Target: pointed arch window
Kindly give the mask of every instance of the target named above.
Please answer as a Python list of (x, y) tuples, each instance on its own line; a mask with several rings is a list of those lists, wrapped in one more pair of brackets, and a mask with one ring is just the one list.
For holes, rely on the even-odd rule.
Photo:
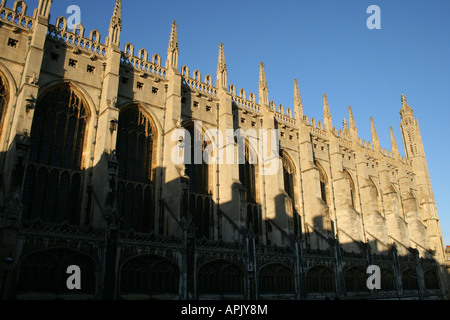
[(396, 291), (396, 280), (394, 274), (390, 271), (386, 269), (381, 269), (381, 290), (384, 291)]
[(419, 288), (418, 281), (418, 277), (416, 273), (413, 270), (409, 269), (402, 273), (402, 280), (403, 290), (418, 290)]
[(187, 152), (185, 161), (186, 165), (186, 174), (190, 179), (189, 188), (189, 192), (206, 195), (211, 194), (209, 183), (209, 171), (208, 164), (204, 161), (203, 153), (208, 144), (203, 140), (203, 130), (195, 125), (192, 124), (186, 127), (186, 129), (190, 136), (190, 152)]
[[(94, 262), (89, 257), (69, 249), (50, 249), (30, 254), (21, 261), (19, 267), (17, 289), (18, 294), (35, 294), (39, 293), (59, 295), (63, 295), (67, 294), (74, 295), (80, 294), (85, 295), (95, 295), (97, 267)], [(81, 285), (81, 289), (72, 291), (68, 289), (66, 284), (68, 276), (67, 272), (67, 268), (73, 265), (77, 265), (82, 270)]]
[(256, 166), (255, 162), (256, 157), (251, 150), (249, 145), (246, 142), (245, 147), (245, 162), (239, 165), (239, 173), (240, 181), (246, 190), (246, 199), (248, 203), (257, 204), (256, 189)]
[(0, 134), (1, 134), (3, 126), (3, 119), (6, 112), (6, 109), (9, 102), (9, 97), (7, 85), (5, 80), (0, 74)]
[(260, 293), (265, 294), (291, 294), (295, 293), (295, 289), (294, 272), (289, 268), (283, 265), (279, 264), (275, 264), (266, 266), (259, 271), (259, 289)]
[(352, 207), (355, 207), (356, 203), (356, 190), (354, 182), (351, 176), (346, 169), (345, 171), (344, 169), (344, 173), (346, 177), (348, 180), (350, 191), (350, 203)]
[(424, 273), (424, 277), (425, 287), (427, 290), (439, 290), (440, 288), (439, 279), (436, 273), (432, 270), (429, 270)]
[(396, 201), (396, 210), (398, 210), (398, 214), (403, 218), (405, 218), (405, 214), (403, 206), (403, 203), (401, 195), (401, 191), (398, 185), (394, 184), (391, 184), (391, 188), (394, 193), (394, 201)]
[(262, 224), (261, 217), (260, 208), (257, 202), (256, 175), (257, 165), (255, 164), (257, 158), (246, 141), (244, 150), (245, 154), (245, 162), (239, 165), (239, 173), (240, 181), (242, 185), (246, 191), (247, 213), (247, 228), (251, 228), (256, 236), (257, 243), (262, 235)]
[(335, 292), (336, 290), (335, 279), (335, 275), (332, 269), (324, 266), (318, 266), (314, 267), (307, 272), (306, 281), (307, 290), (309, 293), (313, 293), (320, 292), (318, 293)]
[(229, 261), (225, 260), (218, 260), (207, 263), (200, 268), (198, 272), (197, 285), (199, 295), (206, 294), (231, 295), (244, 295), (244, 275), (240, 267)]
[(61, 223), (65, 221), (72, 225), (79, 225), (82, 219), (81, 215), (83, 198), (82, 194), (84, 175), (82, 160), (82, 156), (85, 143), (86, 130), (88, 115), (85, 102), (69, 85), (63, 85), (51, 89), (42, 95), (37, 101), (31, 131), (31, 143), (23, 190), (24, 208), (23, 220), (30, 220), (39, 219), (44, 222)]
[(296, 199), (295, 198), (294, 185), (294, 180), (295, 170), (293, 165), (289, 158), (285, 155), (283, 157), (283, 169), (284, 183), (284, 187), (285, 191), (292, 200)]
[(377, 207), (377, 209), (379, 213), (383, 213), (383, 206), (381, 196), (378, 188), (372, 178), (369, 179), (372, 185), (372, 198), (375, 199)]
[(153, 120), (143, 113), (139, 106), (135, 105), (121, 110), (119, 118), (117, 150), (119, 165), (117, 199), (117, 207), (124, 220), (122, 225), (125, 230), (133, 229), (135, 231), (145, 233), (154, 231), (155, 217), (155, 196), (153, 180), (154, 173), (156, 129)]
[(301, 229), (300, 222), (300, 217), (296, 209), (295, 183), (296, 170), (294, 164), (290, 158), (287, 154), (283, 153), (283, 169), (284, 185), (284, 189), (286, 193), (289, 197), (291, 202), (292, 210), (289, 214), (293, 217), (294, 230), (294, 234), (299, 234)]
[(176, 264), (162, 257), (154, 255), (148, 255), (131, 259), (124, 264), (121, 269), (120, 290), (121, 294), (125, 295), (129, 294), (146, 295), (150, 296), (155, 295), (177, 295), (179, 292), (179, 269)]
[(202, 129), (196, 125), (190, 123), (186, 128), (190, 138), (186, 140), (190, 142), (190, 152), (185, 152), (185, 172), (189, 179), (189, 214), (197, 228), (196, 237), (210, 239), (213, 237), (213, 221), (212, 212), (213, 208), (212, 193), (210, 181), (209, 166), (205, 161), (203, 154), (208, 145), (204, 138), (204, 133)]
[(356, 267), (355, 267), (346, 271), (344, 277), (346, 286), (346, 290), (349, 292), (365, 292), (368, 290), (366, 285), (367, 275), (364, 271)]
[(316, 161), (316, 165), (319, 170), (319, 177), (321, 194), (321, 198), (324, 202), (326, 204), (329, 206), (329, 200), (328, 193), (329, 195), (328, 184), (328, 178), (322, 166)]

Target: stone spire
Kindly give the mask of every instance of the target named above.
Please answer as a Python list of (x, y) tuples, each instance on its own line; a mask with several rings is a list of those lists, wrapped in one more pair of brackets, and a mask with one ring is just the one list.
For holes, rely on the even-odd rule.
[(179, 47), (178, 44), (177, 25), (176, 21), (173, 21), (171, 28), (171, 32), (168, 49), (167, 56), (166, 66), (167, 68), (172, 67), (176, 69), (178, 68)]
[(407, 103), (406, 98), (404, 94), (402, 94), (402, 105), (400, 113), (401, 117), (401, 123), (402, 135), (405, 149), (405, 153), (407, 158), (412, 158), (418, 156), (425, 156), (423, 146), (422, 139), (417, 119), (415, 119), (413, 110)]
[(372, 144), (375, 150), (379, 150), (381, 149), (379, 140), (378, 136), (374, 122), (373, 117), (370, 117), (371, 124), (371, 128)]
[(353, 113), (352, 108), (350, 105), (348, 109), (349, 111), (349, 127), (352, 138), (354, 138), (356, 141), (358, 137), (358, 134), (356, 124)]
[(325, 130), (332, 130), (333, 126), (332, 125), (332, 119), (330, 110), (327, 98), (327, 96), (324, 92), (323, 97), (323, 108), (324, 120)]
[(268, 89), (267, 81), (265, 71), (265, 67), (263, 63), (264, 62), (261, 62), (260, 67), (259, 86), (259, 103), (261, 106), (266, 105), (264, 106), (269, 106)]
[(266, 90), (268, 89), (267, 81), (265, 71), (265, 66), (262, 61), (260, 64), (260, 72), (259, 85), (261, 89)]
[(120, 35), (122, 28), (122, 4), (121, 0), (116, 0), (115, 8), (114, 9), (113, 16), (112, 16), (109, 30), (109, 34), (110, 44), (114, 45), (119, 46), (120, 40)]
[(177, 29), (177, 25), (176, 21), (173, 21), (172, 24), (171, 29), (171, 33), (169, 43), (169, 48), (168, 48), (170, 51), (179, 49), (178, 48), (178, 40)]
[(401, 110), (400, 112), (402, 116), (405, 116), (411, 114), (413, 117), (413, 112), (412, 108), (408, 105), (406, 98), (407, 97), (403, 94), (402, 93), (401, 99), (402, 105)]
[(220, 43), (219, 48), (218, 64), (217, 68), (219, 72), (220, 71), (226, 70), (226, 65), (224, 49), (224, 44), (222, 43)]
[(225, 58), (224, 47), (223, 43), (220, 43), (219, 49), (219, 53), (217, 69), (217, 87), (220, 88), (227, 88), (227, 70)]
[(122, 5), (121, 0), (116, 0), (114, 11), (111, 21), (111, 25), (112, 27), (119, 26), (121, 27), (122, 19)]
[(357, 131), (356, 123), (354, 117), (352, 110), (352, 108), (353, 107), (349, 106), (349, 125), (351, 130), (356, 131)]
[(296, 119), (301, 121), (303, 118), (303, 106), (301, 98), (301, 96), (297, 79), (295, 79), (294, 82), (294, 115)]
[(400, 158), (400, 156), (398, 146), (395, 137), (394, 132), (392, 127), (390, 127), (390, 132), (391, 146), (391, 150), (395, 158)]

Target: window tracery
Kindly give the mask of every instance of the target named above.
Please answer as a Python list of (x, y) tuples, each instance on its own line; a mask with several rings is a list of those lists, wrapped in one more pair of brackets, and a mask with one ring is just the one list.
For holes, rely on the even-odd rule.
[(156, 129), (152, 120), (143, 113), (137, 105), (124, 109), (120, 113), (118, 131), (117, 153), (119, 164), (118, 176), (117, 205), (120, 212), (123, 218), (123, 228), (126, 230), (132, 229), (137, 232), (147, 233), (154, 231), (155, 223), (155, 198), (153, 178), (155, 147)]
[(24, 209), (23, 216), (25, 220), (39, 219), (45, 222), (61, 223), (65, 221), (72, 225), (79, 225), (81, 221), (83, 180), (84, 176), (82, 161), (88, 115), (84, 100), (68, 85), (62, 85), (48, 91), (41, 96), (36, 105), (31, 132), (31, 144), (23, 189)]

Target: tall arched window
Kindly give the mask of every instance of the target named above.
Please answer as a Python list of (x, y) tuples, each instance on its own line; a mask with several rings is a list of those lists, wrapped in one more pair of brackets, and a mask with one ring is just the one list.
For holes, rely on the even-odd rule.
[(356, 267), (355, 267), (346, 271), (344, 276), (346, 288), (347, 292), (364, 292), (368, 290), (366, 283), (367, 278), (367, 274), (362, 270)]
[(189, 178), (189, 212), (190, 216), (197, 228), (196, 235), (199, 238), (211, 239), (213, 234), (213, 222), (212, 211), (213, 207), (212, 198), (212, 192), (210, 184), (209, 167), (204, 158), (203, 154), (207, 146), (202, 128), (193, 124), (186, 127), (186, 129), (189, 134), (190, 138), (185, 140), (190, 142), (190, 152), (185, 152), (185, 173)]
[[(68, 294), (72, 295), (83, 294), (94, 295), (96, 286), (96, 275), (97, 269), (95, 263), (88, 257), (83, 254), (67, 249), (50, 249), (31, 254), (23, 259), (19, 265), (18, 288), (17, 287), (18, 294), (30, 294), (42, 293), (59, 295), (60, 294)], [(82, 273), (80, 290), (69, 290), (66, 285), (68, 277), (67, 268), (74, 265), (80, 267)]]
[(186, 153), (185, 165), (186, 163), (186, 175), (190, 178), (189, 189), (190, 193), (205, 194), (211, 194), (211, 190), (209, 184), (209, 171), (208, 165), (205, 161), (203, 154), (204, 151), (207, 146), (207, 143), (204, 138), (204, 134), (203, 129), (193, 124), (186, 127), (186, 129), (190, 136), (190, 152)]
[(260, 208), (257, 202), (256, 177), (256, 173), (257, 167), (255, 163), (256, 156), (250, 148), (249, 144), (245, 142), (245, 163), (239, 165), (239, 173), (240, 181), (246, 191), (247, 213), (247, 227), (252, 229), (257, 238), (256, 241), (262, 234), (262, 223), (261, 219)]
[(135, 294), (152, 296), (153, 295), (178, 295), (179, 291), (179, 269), (176, 264), (162, 257), (154, 255), (150, 255), (146, 256), (142, 256), (126, 261), (121, 270), (120, 289), (121, 294)]
[(239, 173), (240, 181), (245, 189), (246, 191), (246, 197), (247, 203), (257, 204), (256, 187), (256, 166), (253, 160), (255, 156), (247, 143), (245, 143), (245, 163), (239, 165)]
[(345, 170), (344, 169), (344, 174), (345, 174), (348, 180), (350, 191), (350, 203), (352, 207), (355, 207), (356, 203), (356, 190), (354, 182), (350, 174)]
[(394, 194), (394, 204), (396, 201), (396, 208), (397, 206), (398, 213), (401, 217), (405, 218), (405, 211), (404, 213), (403, 203), (401, 195), (399, 186), (395, 184), (391, 184), (391, 189), (393, 190)]
[(331, 200), (328, 177), (324, 169), (321, 164), (317, 161), (314, 162), (319, 172), (320, 196), (320, 198), (326, 206), (324, 209), (324, 217), (315, 218), (319, 221), (320, 225), (323, 225), (324, 230), (327, 230), (333, 232), (333, 223), (331, 219), (330, 210), (331, 204)]
[(384, 291), (396, 291), (396, 282), (394, 274), (390, 271), (386, 269), (381, 269), (381, 290)]
[(0, 136), (1, 136), (3, 125), (3, 120), (9, 100), (8, 88), (5, 79), (0, 75)]
[(88, 115), (85, 102), (69, 85), (61, 85), (46, 92), (38, 99), (35, 110), (31, 133), (31, 145), (29, 154), (28, 163), (23, 190), (24, 210), (23, 219), (28, 220), (41, 219), (42, 221), (60, 223), (66, 221), (72, 225), (79, 225), (81, 222), (83, 179), (82, 153), (84, 148)]
[(335, 275), (332, 269), (324, 266), (318, 266), (312, 268), (307, 272), (306, 281), (307, 287), (307, 291), (311, 293), (320, 293), (335, 292), (336, 290), (335, 279)]
[(259, 272), (259, 292), (263, 294), (290, 294), (295, 293), (294, 272), (289, 268), (281, 264), (274, 264), (263, 267)]
[(429, 270), (424, 273), (424, 276), (425, 288), (429, 290), (439, 290), (440, 288), (439, 279), (436, 273), (432, 270)]
[(418, 280), (417, 274), (412, 270), (410, 268), (402, 273), (402, 280), (403, 290), (417, 290), (419, 289)]
[(225, 260), (217, 260), (205, 264), (198, 270), (197, 290), (200, 295), (204, 294), (237, 295), (244, 295), (244, 275), (242, 269), (232, 262)]
[(296, 209), (295, 182), (294, 184), (296, 172), (294, 164), (290, 158), (287, 154), (283, 153), (283, 167), (284, 185), (284, 189), (286, 193), (289, 197), (291, 201), (292, 205), (292, 212), (288, 213), (293, 216), (294, 230), (294, 234), (299, 234), (301, 229), (300, 222), (300, 217)]
[(383, 206), (381, 196), (379, 190), (374, 182), (371, 177), (370, 179), (369, 179), (372, 185), (372, 198), (375, 199), (378, 212), (381, 213), (383, 213)]
[(153, 175), (155, 152), (156, 128), (151, 118), (145, 115), (138, 106), (135, 105), (124, 109), (120, 112), (118, 131), (117, 152), (119, 164), (118, 186), (117, 197), (117, 206), (123, 218), (123, 228), (126, 230), (133, 229), (134, 231), (146, 233), (154, 231), (155, 215), (155, 196), (154, 192)]
[(316, 161), (316, 165), (319, 171), (320, 186), (321, 192), (321, 198), (324, 202), (326, 204), (329, 206), (328, 185), (328, 178), (322, 166)]

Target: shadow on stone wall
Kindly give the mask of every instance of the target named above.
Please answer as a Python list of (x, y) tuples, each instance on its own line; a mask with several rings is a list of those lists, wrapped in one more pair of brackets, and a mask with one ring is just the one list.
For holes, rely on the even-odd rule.
[[(181, 178), (166, 183), (164, 188), (179, 196), (166, 198), (158, 180), (165, 177), (165, 168), (155, 168), (154, 199), (150, 210), (139, 209), (142, 214), (150, 214), (154, 230), (139, 233), (131, 227), (125, 228), (124, 221), (129, 217), (123, 216), (124, 205), (118, 206), (118, 194), (117, 159), (112, 155), (104, 154), (96, 167), (85, 170), (89, 174), (102, 176), (102, 182), (84, 186), (85, 199), (79, 215), (80, 220), (89, 223), (75, 225), (65, 222), (44, 221), (39, 217), (26, 221), (22, 218), (22, 196), (17, 190), (24, 178), (25, 164), (19, 155), (9, 192), (2, 200), (0, 257), (2, 262), (0, 277), (3, 299), (70, 299), (93, 300), (136, 299), (243, 299), (247, 300), (264, 299), (432, 299), (444, 298), (445, 289), (439, 265), (433, 258), (420, 258), (417, 251), (411, 248), (408, 255), (400, 256), (395, 245), (383, 252), (372, 252), (370, 244), (356, 242), (359, 252), (346, 252), (331, 231), (330, 223), (318, 217), (314, 222), (315, 230), (305, 233), (301, 215), (296, 220), (283, 206), (285, 195), (277, 197), (278, 209), (275, 219), (268, 221), (261, 220), (260, 231), (254, 230), (254, 225), (232, 219), (230, 213), (222, 211), (237, 201), (241, 203), (241, 214), (232, 216), (246, 217), (245, 204), (240, 198), (218, 205), (211, 200), (210, 237), (199, 237), (198, 207), (190, 206), (189, 179)], [(66, 271), (69, 265), (78, 265), (81, 269), (81, 291), (67, 290), (66, 282), (69, 276)], [(366, 284), (368, 276), (367, 267), (371, 265), (379, 266), (381, 271), (381, 290), (368, 290)], [(221, 233), (228, 228), (235, 231), (236, 241), (223, 241)], [(318, 239), (329, 247), (325, 250), (314, 250), (310, 244)], [(15, 143), (19, 149), (27, 145), (23, 137)], [(10, 271), (4, 262), (6, 258), (13, 258)], [(241, 188), (238, 182), (232, 188)], [(80, 219), (89, 216), (93, 219)]]

